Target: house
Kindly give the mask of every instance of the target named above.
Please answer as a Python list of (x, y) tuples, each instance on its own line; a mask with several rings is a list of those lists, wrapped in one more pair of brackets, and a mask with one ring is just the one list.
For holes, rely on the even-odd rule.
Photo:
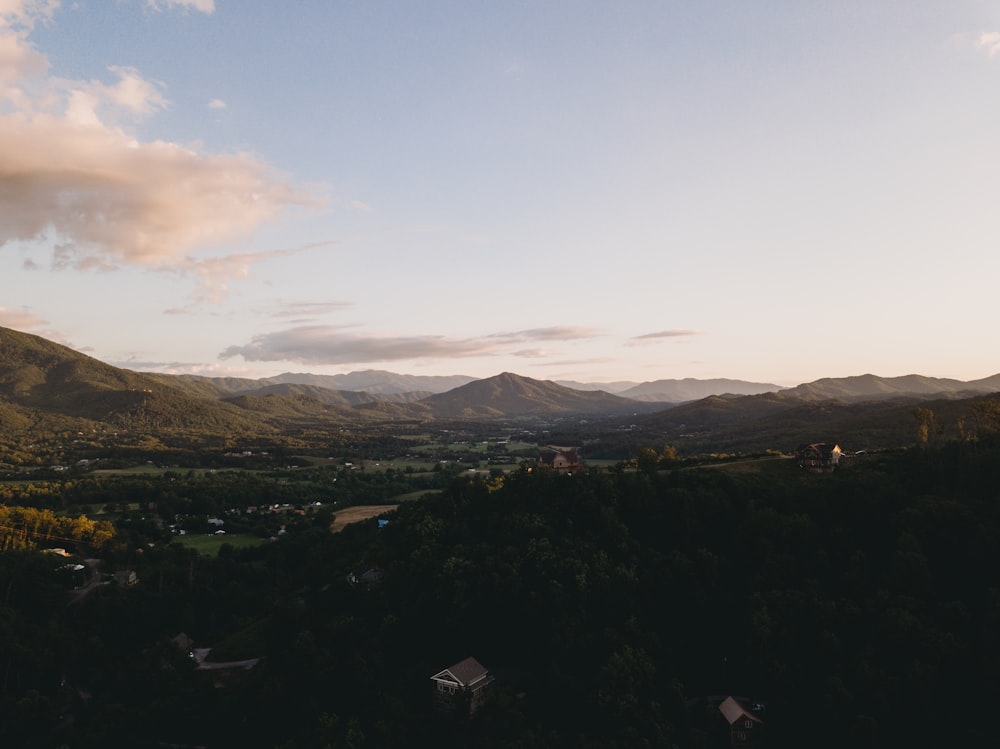
[(195, 671), (204, 674), (209, 682), (216, 688), (231, 686), (244, 680), (247, 673), (260, 663), (261, 658), (253, 658), (235, 661), (217, 662), (208, 660), (212, 648), (196, 648), (191, 651), (195, 666)]
[(137, 574), (134, 570), (119, 570), (114, 573), (114, 577), (115, 581), (119, 587), (124, 588), (131, 587), (137, 584), (139, 580)]
[(749, 747), (760, 746), (762, 741), (764, 724), (761, 716), (764, 711), (764, 706), (759, 703), (752, 703), (741, 698), (729, 696), (719, 705), (719, 710), (725, 718), (729, 724), (731, 745), (735, 747)]
[(799, 466), (811, 472), (818, 473), (829, 473), (834, 471), (838, 464), (842, 453), (840, 446), (834, 443), (814, 443), (799, 446), (796, 452)]
[(495, 678), (472, 656), (439, 672), (431, 677), (434, 684), (434, 708), (442, 712), (474, 714), (481, 705), (485, 695), (485, 691)]
[(539, 455), (538, 462), (539, 466), (548, 468), (563, 472), (571, 472), (580, 469), (582, 465), (576, 449), (572, 448), (549, 446), (542, 450)]

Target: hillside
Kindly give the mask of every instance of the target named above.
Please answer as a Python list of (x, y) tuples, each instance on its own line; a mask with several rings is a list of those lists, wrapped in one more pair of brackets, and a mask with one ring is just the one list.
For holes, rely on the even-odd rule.
[(649, 441), (655, 438), (675, 445), (685, 453), (774, 449), (791, 450), (803, 442), (834, 441), (851, 451), (913, 445), (917, 435), (916, 407), (934, 413), (934, 439), (957, 439), (974, 434), (984, 413), (993, 413), (996, 397), (988, 393), (964, 398), (954, 395), (932, 398), (911, 396), (855, 401), (831, 399), (815, 400), (793, 397), (785, 391), (754, 396), (714, 396), (636, 419), (636, 434)]
[(266, 432), (274, 430), (231, 405), (194, 396), (161, 377), (153, 377), (115, 367), (40, 337), (0, 328), (0, 416), (5, 430), (15, 433), (44, 426), (46, 430), (91, 428), (101, 425), (116, 429), (177, 429), (211, 432)]
[(863, 375), (841, 378), (825, 378), (784, 390), (784, 394), (792, 397), (815, 401), (833, 399), (851, 401), (874, 400), (907, 396), (941, 396), (946, 394), (967, 396), (977, 393), (1000, 392), (1000, 374), (974, 381), (965, 381), (943, 378), (928, 377), (914, 374), (889, 378), (868, 374)]
[(553, 414), (622, 414), (651, 410), (649, 405), (599, 391), (580, 391), (558, 385), (552, 382), (536, 380), (510, 373), (503, 373), (494, 377), (475, 381), (450, 391), (423, 399), (420, 404), (428, 407), (436, 418), (482, 418)]

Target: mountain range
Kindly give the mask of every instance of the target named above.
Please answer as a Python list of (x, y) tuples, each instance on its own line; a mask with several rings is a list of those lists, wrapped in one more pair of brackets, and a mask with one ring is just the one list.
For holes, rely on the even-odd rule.
[(869, 374), (844, 378), (826, 378), (792, 388), (734, 380), (662, 380), (644, 383), (606, 383), (615, 393), (583, 383), (558, 383), (504, 373), (489, 378), (409, 376), (374, 370), (332, 376), (289, 373), (265, 379), (215, 378), (144, 373), (118, 368), (37, 336), (0, 327), (0, 437), (42, 430), (101, 428), (185, 431), (224, 434), (274, 434), (297, 429), (324, 429), (404, 420), (533, 418), (567, 416), (629, 416), (642, 431), (685, 440), (707, 435), (717, 443), (725, 434), (736, 440), (752, 431), (756, 438), (797, 425), (806, 433), (815, 433), (820, 423), (835, 431), (854, 418), (869, 425), (873, 414), (894, 414), (892, 422), (912, 421), (912, 404), (932, 400), (944, 404), (1000, 391), (1000, 374), (969, 382), (916, 375), (884, 378)]

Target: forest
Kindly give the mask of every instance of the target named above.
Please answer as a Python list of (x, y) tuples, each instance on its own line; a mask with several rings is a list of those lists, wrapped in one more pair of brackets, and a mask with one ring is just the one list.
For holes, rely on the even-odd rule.
[[(0, 553), (0, 745), (24, 747), (192, 746), (333, 747), (706, 747), (729, 746), (728, 726), (716, 708), (721, 697), (738, 694), (763, 705), (766, 747), (990, 745), (1000, 657), (995, 634), (1000, 626), (1000, 442), (983, 437), (860, 456), (830, 475), (806, 474), (791, 460), (685, 468), (670, 456), (563, 474), (524, 467), (506, 474), (439, 473), (439, 489), (390, 513), (330, 534), (328, 513), (304, 515), (280, 539), (245, 548), (224, 544), (214, 556), (183, 546), (156, 524), (124, 515), (107, 536), (86, 542), (105, 570), (134, 569), (140, 581), (133, 586), (99, 585), (79, 596), (55, 573), (52, 555), (24, 547)], [(173, 509), (212, 512), (253, 498), (254, 480), (240, 476), (149, 481), (146, 489)], [(481, 709), (471, 716), (433, 712), (431, 675), (472, 655), (495, 676)], [(200, 668), (193, 649), (211, 647), (209, 662), (253, 662), (237, 672)], [(64, 506), (54, 481), (36, 495), (40, 508)], [(67, 493), (93, 499), (87, 479), (66, 480)], [(142, 496), (132, 478), (125, 499)]]

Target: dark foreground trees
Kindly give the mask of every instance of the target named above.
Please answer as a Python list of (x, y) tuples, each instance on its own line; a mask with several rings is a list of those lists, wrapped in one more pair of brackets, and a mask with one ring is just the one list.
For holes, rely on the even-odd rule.
[[(216, 558), (199, 557), (175, 547), (148, 549), (139, 560), (141, 584), (132, 589), (103, 588), (71, 607), (26, 556), (0, 555), (3, 643), (0, 653), (0, 743), (21, 746), (183, 745), (293, 747), (333, 746), (606, 747), (724, 747), (729, 737), (712, 700), (733, 693), (766, 702), (767, 745), (783, 747), (989, 745), (998, 686), (1000, 607), (1000, 450), (979, 442), (869, 458), (831, 476), (803, 474), (791, 462), (772, 462), (759, 472), (701, 469), (564, 475), (522, 472), (486, 481), (459, 479), (441, 494), (401, 506), (382, 529), (374, 519), (333, 536), (317, 526), (258, 549), (227, 549)], [(470, 720), (433, 715), (430, 675), (472, 654), (497, 676), (485, 706)], [(217, 685), (169, 640), (182, 630), (224, 659), (261, 658), (257, 666)], [(35, 676), (23, 667), (34, 659), (42, 665)]]

